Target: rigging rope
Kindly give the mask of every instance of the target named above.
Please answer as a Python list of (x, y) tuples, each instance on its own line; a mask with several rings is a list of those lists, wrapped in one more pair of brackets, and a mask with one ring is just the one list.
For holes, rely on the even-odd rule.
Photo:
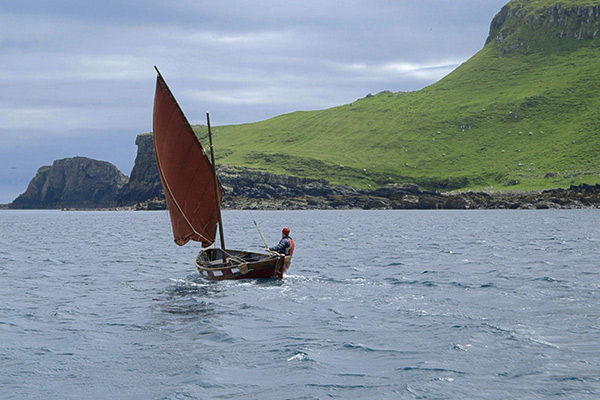
[(177, 208), (179, 212), (186, 222), (194, 234), (198, 236), (204, 241), (208, 243), (214, 243), (214, 241), (207, 238), (200, 233), (196, 231), (193, 225), (189, 220), (183, 211), (181, 207), (176, 199), (166, 178), (163, 170), (161, 162), (159, 160), (158, 153), (155, 147), (155, 152), (157, 155), (156, 160), (157, 158), (157, 164), (160, 174), (168, 192), (171, 199)]

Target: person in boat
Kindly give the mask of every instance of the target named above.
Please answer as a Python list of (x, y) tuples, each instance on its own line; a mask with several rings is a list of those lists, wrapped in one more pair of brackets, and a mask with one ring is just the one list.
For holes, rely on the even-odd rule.
[(294, 250), (295, 245), (293, 239), (289, 235), (291, 230), (287, 227), (282, 229), (282, 238), (279, 243), (275, 246), (269, 248), (270, 251), (285, 255), (285, 256), (292, 255)]

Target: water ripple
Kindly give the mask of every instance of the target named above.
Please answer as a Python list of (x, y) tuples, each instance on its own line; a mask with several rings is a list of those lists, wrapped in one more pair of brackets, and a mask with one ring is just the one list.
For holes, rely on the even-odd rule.
[[(600, 247), (600, 216), (596, 211), (424, 212), (367, 212), (359, 211), (255, 212), (268, 242), (277, 241), (279, 226), (291, 225), (297, 248), (290, 272), (282, 281), (208, 282), (199, 277), (192, 263), (198, 249), (192, 245), (177, 247), (172, 243), (168, 213), (76, 213), (45, 211), (0, 212), (0, 287), (4, 299), (0, 311), (0, 354), (3, 391), (13, 398), (150, 398), (155, 399), (252, 398), (261, 399), (394, 398), (453, 399), (560, 398), (595, 399), (600, 397), (600, 352), (598, 348), (600, 285)], [(235, 234), (228, 238), (230, 247), (260, 250), (262, 245), (245, 211), (224, 212), (226, 226), (236, 226)], [(18, 234), (22, 241), (8, 240)]]

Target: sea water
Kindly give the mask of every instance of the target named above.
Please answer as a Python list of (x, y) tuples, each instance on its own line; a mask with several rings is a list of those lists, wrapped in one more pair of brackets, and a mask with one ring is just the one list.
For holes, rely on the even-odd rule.
[(599, 210), (426, 211), (224, 211), (226, 247), (260, 251), (263, 245), (253, 223), (255, 219), (270, 245), (277, 244), (282, 226), (289, 226), (297, 247), (290, 271), (282, 281), (203, 281), (192, 264), (198, 248), (194, 242), (180, 248), (173, 243), (167, 212), (81, 212), (0, 210), (0, 397), (4, 399), (237, 399), (600, 399), (600, 214)]

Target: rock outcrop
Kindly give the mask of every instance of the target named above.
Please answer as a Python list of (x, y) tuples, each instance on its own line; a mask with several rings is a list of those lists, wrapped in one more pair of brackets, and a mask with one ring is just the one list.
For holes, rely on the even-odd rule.
[(153, 145), (152, 134), (141, 134), (136, 137), (137, 153), (134, 165), (130, 175), (129, 180), (120, 191), (117, 196), (117, 204), (121, 206), (127, 206), (157, 198), (164, 198), (163, 190), (157, 170)]
[(552, 42), (556, 44), (558, 40), (565, 44), (570, 40), (580, 41), (596, 39), (600, 31), (600, 5), (567, 4), (560, 2), (551, 6), (539, 6), (528, 0), (513, 0), (503, 7), (499, 13), (493, 18), (490, 28), (490, 34), (485, 43), (496, 42), (501, 50), (506, 53), (518, 50), (542, 50)]
[(425, 191), (421, 191), (416, 187), (411, 192), (402, 187), (388, 187), (369, 193), (370, 197), (378, 194), (381, 205), (375, 208), (390, 209), (555, 209), (600, 208), (600, 184), (594, 185), (583, 184), (564, 189), (556, 189), (541, 191), (515, 192), (481, 192), (441, 193)]
[(36, 175), (30, 182), (26, 191), (15, 199), (8, 208), (45, 209), (68, 208), (104, 208), (114, 206), (117, 193), (127, 181), (127, 177), (112, 164), (108, 162), (95, 160), (83, 157), (76, 157), (57, 160), (50, 166), (43, 166), (39, 168)]

